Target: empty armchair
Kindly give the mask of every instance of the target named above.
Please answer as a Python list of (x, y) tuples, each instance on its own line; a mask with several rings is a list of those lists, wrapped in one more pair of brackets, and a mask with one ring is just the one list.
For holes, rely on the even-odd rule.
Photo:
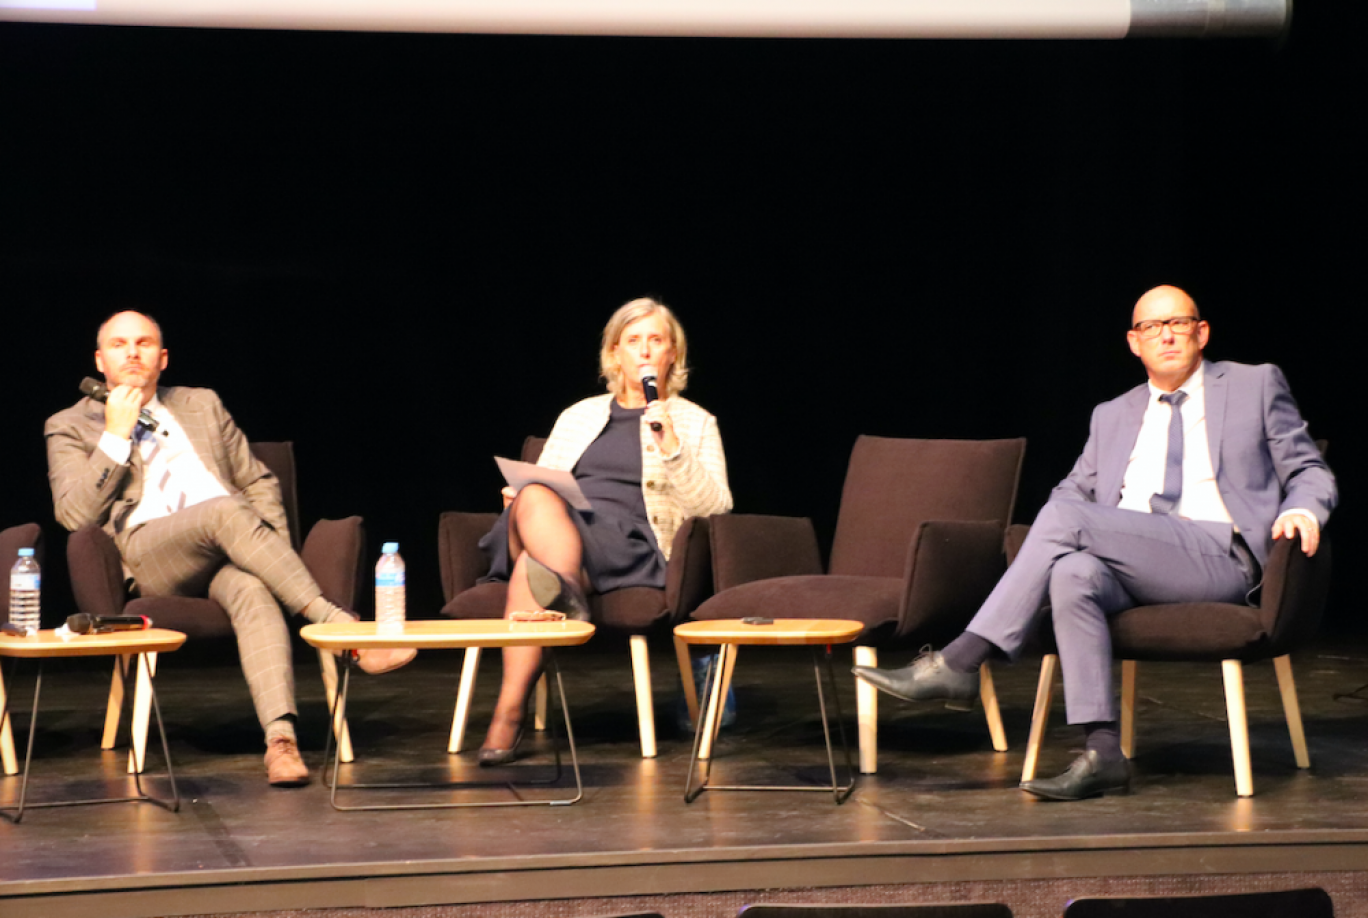
[[(860, 665), (877, 665), (876, 647), (901, 647), (940, 642), (963, 629), (1004, 570), (1004, 530), (1012, 515), (1025, 447), (1025, 439), (979, 441), (891, 439), (861, 435), (853, 449), (844, 487), (828, 573), (823, 573), (810, 521), (736, 515), (711, 519), (716, 594), (693, 612), (696, 619), (724, 619), (762, 616), (777, 618), (840, 618), (858, 620), (866, 626), (854, 652)], [(857, 682), (861, 772), (872, 773), (877, 770), (877, 706), (875, 689)], [(982, 669), (982, 695), (995, 749), (1007, 749), (988, 667)]]

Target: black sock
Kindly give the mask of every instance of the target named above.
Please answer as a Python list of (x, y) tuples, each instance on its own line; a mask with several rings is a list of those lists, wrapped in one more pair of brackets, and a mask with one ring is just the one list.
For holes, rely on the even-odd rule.
[(954, 672), (967, 673), (976, 671), (990, 656), (996, 648), (994, 644), (979, 636), (966, 631), (946, 646), (942, 652), (942, 656), (948, 668)]
[(1096, 752), (1103, 762), (1117, 761), (1124, 759), (1120, 744), (1120, 734), (1118, 722), (1096, 722), (1083, 725), (1086, 737), (1085, 748)]

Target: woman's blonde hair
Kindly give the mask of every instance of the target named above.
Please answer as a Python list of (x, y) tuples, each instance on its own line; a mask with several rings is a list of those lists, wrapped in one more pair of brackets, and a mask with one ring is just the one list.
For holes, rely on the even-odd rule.
[(660, 381), (661, 397), (665, 398), (683, 391), (686, 387), (689, 371), (687, 360), (687, 338), (680, 323), (668, 306), (652, 298), (645, 297), (630, 301), (615, 311), (604, 328), (600, 354), (600, 375), (606, 380), (608, 391), (616, 395), (623, 391), (625, 383), (613, 352), (627, 326), (650, 315), (660, 315), (667, 325), (674, 349), (674, 361), (667, 378)]

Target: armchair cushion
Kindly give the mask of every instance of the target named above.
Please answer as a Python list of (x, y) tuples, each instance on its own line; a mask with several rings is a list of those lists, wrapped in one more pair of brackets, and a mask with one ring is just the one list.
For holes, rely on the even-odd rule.
[(206, 598), (170, 596), (133, 599), (127, 604), (126, 613), (148, 616), (155, 627), (166, 628), (184, 633), (191, 642), (208, 638), (222, 638), (233, 633), (229, 616), (219, 604)]
[(1257, 608), (1227, 603), (1194, 602), (1135, 607), (1113, 616), (1110, 623), (1115, 658), (1142, 661), (1202, 661), (1215, 662), (1226, 659), (1264, 659), (1269, 638)]
[(488, 582), (476, 584), (463, 590), (447, 602), (440, 611), (441, 616), (462, 620), (499, 618), (503, 617), (505, 600), (507, 595), (507, 584), (500, 582)]

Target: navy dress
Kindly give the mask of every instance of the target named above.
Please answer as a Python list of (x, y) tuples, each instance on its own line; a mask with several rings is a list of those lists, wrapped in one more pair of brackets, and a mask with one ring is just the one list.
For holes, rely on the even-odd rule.
[[(593, 592), (604, 593), (629, 587), (665, 588), (666, 563), (647, 519), (641, 487), (642, 472), (640, 426), (644, 408), (624, 408), (614, 400), (610, 404), (610, 419), (604, 430), (586, 450), (571, 471), (591, 505), (592, 511), (571, 511), (571, 517), (579, 532), (583, 547), (583, 564)], [(508, 512), (507, 508), (479, 545), (490, 561), (490, 569), (483, 581), (508, 581), (513, 566), (508, 550)]]

